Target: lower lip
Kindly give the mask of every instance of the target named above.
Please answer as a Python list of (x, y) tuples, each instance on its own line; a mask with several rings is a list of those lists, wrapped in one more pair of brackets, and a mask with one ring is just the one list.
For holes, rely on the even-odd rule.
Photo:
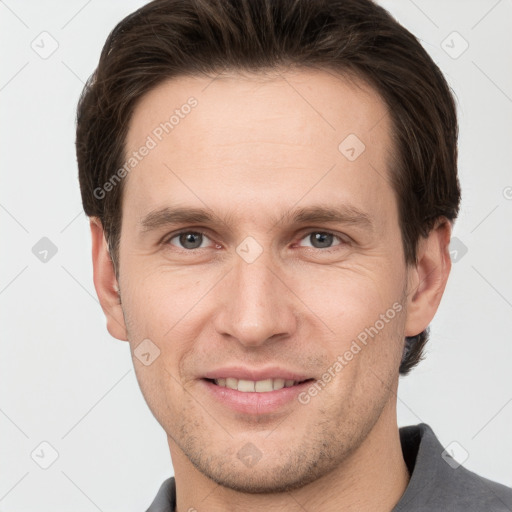
[(242, 392), (225, 387), (219, 386), (208, 380), (202, 379), (201, 381), (205, 386), (209, 393), (218, 401), (236, 411), (247, 414), (260, 415), (275, 412), (296, 399), (300, 392), (310, 386), (312, 381), (306, 381), (290, 387), (267, 392)]

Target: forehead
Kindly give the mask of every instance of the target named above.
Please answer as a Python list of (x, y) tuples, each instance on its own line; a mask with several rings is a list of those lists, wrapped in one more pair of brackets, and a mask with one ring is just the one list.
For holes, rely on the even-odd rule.
[(392, 154), (389, 117), (386, 106), (377, 93), (361, 81), (318, 70), (301, 70), (270, 75), (233, 73), (214, 77), (185, 76), (166, 81), (145, 95), (137, 104), (131, 119), (125, 146), (127, 161), (135, 153), (139, 153), (126, 178), (122, 210), (136, 221), (152, 210), (175, 204), (207, 207), (232, 213), (243, 207), (246, 212), (253, 208), (251, 219), (263, 218), (271, 205), (273, 218), (280, 206), (286, 210), (300, 201), (302, 206), (315, 202), (350, 203), (361, 209), (366, 205), (378, 218), (392, 194), (388, 174), (388, 162)]

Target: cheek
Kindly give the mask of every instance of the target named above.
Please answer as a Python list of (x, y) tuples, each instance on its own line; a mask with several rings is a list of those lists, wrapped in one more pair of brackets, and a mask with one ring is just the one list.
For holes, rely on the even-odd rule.
[[(391, 269), (387, 272), (371, 272), (366, 268), (352, 268), (332, 269), (316, 280), (318, 286), (303, 287), (296, 295), (307, 297), (307, 303), (318, 319), (316, 324), (325, 331), (324, 325), (328, 326), (329, 330), (323, 340), (323, 348), (329, 355), (327, 371), (332, 375), (333, 385), (329, 393), (333, 393), (333, 399), (343, 408), (345, 403), (343, 397), (350, 401), (354, 399), (353, 407), (357, 407), (358, 399), (366, 404), (365, 396), (378, 400), (387, 395), (387, 391), (398, 371), (403, 343), (403, 331), (405, 320), (405, 312), (401, 294), (402, 287), (401, 277), (397, 268)], [(329, 375), (324, 374), (326, 379), (331, 379)]]
[[(179, 383), (184, 379), (180, 365), (194, 349), (198, 334), (205, 324), (201, 316), (201, 298), (209, 287), (205, 284), (198, 284), (197, 276), (186, 280), (179, 272), (140, 272), (138, 276), (131, 275), (131, 281), (125, 282), (123, 292), (126, 298), (123, 302), (123, 307), (136, 375), (143, 394), (154, 414), (168, 408), (168, 404), (162, 402), (166, 396), (179, 396)], [(159, 355), (150, 366), (144, 366), (136, 357), (137, 346), (144, 340), (150, 340), (157, 348), (152, 348)]]
[[(398, 287), (397, 278), (393, 279), (394, 268), (386, 268), (386, 272), (374, 270), (383, 267), (383, 260), (376, 258), (361, 264), (331, 265), (317, 266), (311, 265), (285, 270), (282, 277), (285, 284), (283, 300), (299, 311), (304, 318), (309, 318), (322, 330), (340, 335), (345, 339), (349, 336), (356, 336), (360, 330), (374, 323), (396, 300)], [(129, 278), (122, 282), (123, 308), (127, 317), (129, 331), (137, 336), (161, 338), (167, 336), (176, 337), (186, 323), (190, 327), (190, 316), (203, 323), (209, 320), (198, 316), (214, 313), (218, 304), (226, 303), (226, 298), (218, 296), (223, 287), (215, 286), (225, 273), (223, 268), (146, 268), (142, 265), (133, 265), (124, 269)], [(227, 301), (237, 299), (228, 296)], [(233, 290), (228, 286), (226, 291)]]
[(165, 425), (169, 418), (176, 417), (177, 410), (172, 405), (177, 400), (169, 400), (170, 397), (180, 397), (181, 389), (174, 370), (169, 367), (165, 354), (161, 353), (159, 357), (150, 366), (145, 366), (141, 362), (134, 358), (133, 362), (138, 383), (145, 400), (152, 413), (160, 424)]
[(379, 319), (381, 314), (385, 314), (400, 297), (400, 284), (398, 276), (393, 278), (393, 269), (389, 269), (386, 273), (373, 271), (361, 266), (348, 266), (344, 268), (338, 267), (325, 268), (318, 272), (308, 270), (307, 274), (299, 276), (295, 279), (294, 291), (328, 327), (344, 340), (349, 336), (356, 336), (360, 330), (373, 324)]
[(194, 307), (200, 300), (206, 289), (206, 285), (194, 275), (183, 276), (179, 271), (145, 271), (141, 267), (133, 272), (128, 269), (125, 275), (131, 276), (122, 283), (123, 301), (123, 308), (129, 324), (128, 328), (131, 333), (148, 337), (154, 336), (159, 339), (166, 338), (172, 334), (180, 322)]

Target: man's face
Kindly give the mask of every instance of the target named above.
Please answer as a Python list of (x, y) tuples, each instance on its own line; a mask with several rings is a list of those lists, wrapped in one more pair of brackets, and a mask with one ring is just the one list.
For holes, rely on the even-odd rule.
[[(152, 138), (156, 143), (127, 176), (124, 191), (119, 276), (123, 313), (132, 350), (148, 338), (161, 352), (149, 366), (134, 357), (137, 377), (148, 405), (167, 433), (174, 461), (189, 459), (202, 473), (224, 486), (249, 492), (282, 490), (312, 481), (353, 456), (373, 427), (393, 417), (398, 370), (405, 335), (407, 270), (403, 256), (396, 199), (390, 184), (388, 163), (393, 155), (390, 120), (384, 102), (368, 87), (319, 71), (302, 71), (264, 79), (260, 76), (225, 76), (216, 80), (188, 76), (169, 81), (148, 93), (135, 108), (126, 142), (127, 157)], [(171, 210), (203, 210), (212, 217), (171, 221)], [(178, 109), (179, 120), (167, 134), (156, 129)], [(337, 210), (341, 217), (308, 216), (314, 209)], [(191, 96), (198, 102), (193, 108), (181, 108)]]

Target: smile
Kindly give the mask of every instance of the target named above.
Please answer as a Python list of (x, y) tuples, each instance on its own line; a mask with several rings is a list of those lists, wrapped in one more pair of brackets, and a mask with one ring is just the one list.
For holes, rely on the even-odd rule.
[(296, 385), (304, 381), (297, 381), (289, 379), (275, 378), (270, 378), (256, 381), (250, 380), (231, 378), (219, 378), (212, 381), (219, 386), (242, 392), (255, 392), (262, 393), (269, 392), (291, 387)]

